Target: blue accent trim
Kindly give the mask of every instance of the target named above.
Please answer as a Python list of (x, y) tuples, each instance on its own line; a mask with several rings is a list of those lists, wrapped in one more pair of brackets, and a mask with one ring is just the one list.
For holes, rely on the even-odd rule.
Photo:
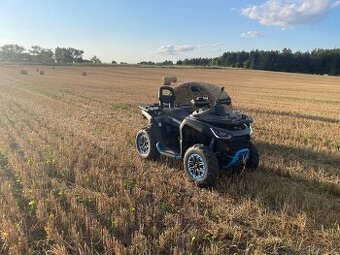
[(222, 166), (223, 169), (227, 169), (235, 165), (237, 165), (243, 163), (243, 157), (245, 157), (247, 161), (249, 158), (250, 153), (249, 149), (242, 149), (238, 151), (237, 151), (233, 157), (229, 164)]
[(160, 142), (157, 142), (156, 144), (156, 148), (160, 154), (162, 151), (160, 144)]

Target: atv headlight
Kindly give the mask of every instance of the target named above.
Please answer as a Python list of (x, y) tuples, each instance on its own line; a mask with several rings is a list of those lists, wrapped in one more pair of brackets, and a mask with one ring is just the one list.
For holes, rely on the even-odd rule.
[(212, 132), (216, 138), (226, 139), (228, 140), (232, 138), (232, 134), (231, 134), (225, 130), (224, 129), (216, 128), (210, 128)]

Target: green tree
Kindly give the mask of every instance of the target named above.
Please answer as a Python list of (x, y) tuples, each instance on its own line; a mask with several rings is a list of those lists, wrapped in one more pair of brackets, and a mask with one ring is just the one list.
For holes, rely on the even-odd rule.
[(166, 61), (158, 63), (156, 64), (161, 65), (173, 65), (173, 62), (169, 60), (166, 60)]
[(25, 49), (25, 48), (16, 44), (8, 44), (1, 47), (0, 48), (0, 61), (27, 61), (27, 57), (28, 55), (24, 53)]
[(72, 57), (73, 61), (73, 63), (82, 63), (83, 61), (83, 56), (84, 52), (85, 51), (72, 48), (70, 48), (68, 49)]
[(243, 62), (243, 67), (246, 69), (250, 69), (251, 65), (251, 61), (249, 59)]
[(90, 60), (92, 63), (97, 64), (101, 64), (102, 63), (100, 59), (96, 56), (93, 56)]
[(39, 46), (32, 46), (30, 50), (29, 49), (30, 57), (30, 61), (40, 63), (54, 63), (54, 54), (52, 50), (50, 49), (45, 49)]
[(57, 47), (55, 50), (55, 59), (57, 63), (73, 63), (73, 59), (71, 54), (68, 50), (67, 48), (63, 48)]
[(84, 51), (72, 48), (63, 48), (57, 47), (55, 50), (55, 59), (57, 63), (82, 63), (83, 61), (83, 57)]

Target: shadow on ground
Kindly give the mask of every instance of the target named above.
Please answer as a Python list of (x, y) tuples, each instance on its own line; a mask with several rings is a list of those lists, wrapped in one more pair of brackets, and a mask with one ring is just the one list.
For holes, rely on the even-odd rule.
[[(226, 171), (220, 175), (216, 185), (213, 190), (217, 192), (222, 196), (232, 197), (236, 201), (248, 199), (259, 201), (270, 211), (280, 212), (284, 210), (288, 210), (293, 214), (303, 212), (318, 223), (327, 226), (333, 226), (338, 219), (338, 213), (340, 210), (340, 185), (319, 180), (312, 175), (308, 175), (309, 168), (314, 167), (319, 167), (333, 174), (333, 177), (339, 177), (340, 173), (338, 167), (340, 164), (340, 158), (336, 156), (321, 152), (317, 152), (306, 148), (299, 148), (261, 142), (256, 143), (259, 150), (261, 159), (261, 163), (257, 171), (253, 172), (245, 172), (241, 175)], [(293, 172), (284, 165), (275, 168), (270, 166), (274, 157), (284, 157), (287, 163), (295, 161), (304, 166), (303, 172)], [(183, 167), (182, 161), (177, 161), (165, 158), (161, 158), (161, 163), (166, 166), (182, 171)]]
[[(242, 176), (234, 174), (222, 174), (215, 189), (222, 196), (230, 196), (237, 201), (250, 198), (261, 202), (269, 210), (278, 211), (289, 210), (293, 213), (305, 212), (308, 217), (325, 226), (332, 226), (338, 219), (338, 213), (340, 210), (340, 185), (322, 181), (314, 178), (308, 175), (308, 169), (304, 172), (295, 173), (287, 170), (284, 165), (278, 168), (269, 167), (266, 163), (262, 163), (257, 171), (252, 173), (246, 172)], [(257, 143), (262, 158), (269, 154), (274, 155), (279, 152), (287, 156), (289, 160), (297, 160), (307, 165), (324, 164), (324, 168), (327, 168), (327, 164), (335, 168), (340, 165), (340, 159), (335, 156), (317, 152), (308, 149), (287, 147), (289, 146), (278, 145), (261, 142)]]
[(279, 116), (296, 118), (303, 119), (311, 120), (316, 121), (320, 121), (330, 123), (340, 123), (340, 119), (332, 118), (328, 117), (311, 115), (307, 114), (296, 113), (290, 112), (281, 111), (265, 110), (249, 108), (244, 108), (240, 107), (240, 110), (254, 112), (254, 113), (263, 114), (274, 115)]
[(332, 168), (334, 174), (340, 177), (340, 168), (339, 170), (340, 162), (340, 155), (333, 155), (328, 153), (315, 151), (311, 149), (307, 148), (302, 148), (292, 147), (284, 145), (274, 144), (263, 142), (255, 142), (262, 156), (268, 155), (271, 156), (284, 157), (288, 161), (295, 161), (300, 163), (308, 168), (316, 167), (319, 168)]

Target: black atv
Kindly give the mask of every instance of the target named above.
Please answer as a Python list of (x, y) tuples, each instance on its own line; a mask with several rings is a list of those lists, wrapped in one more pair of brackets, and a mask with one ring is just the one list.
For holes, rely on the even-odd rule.
[(212, 104), (208, 97), (204, 97), (200, 87), (194, 86), (190, 86), (190, 91), (199, 96), (192, 99), (190, 105), (175, 105), (176, 97), (174, 89), (170, 86), (161, 86), (158, 93), (159, 103), (147, 106), (140, 106), (142, 113), (148, 121), (148, 126), (137, 133), (136, 140), (136, 147), (139, 154), (142, 158), (149, 159), (156, 159), (161, 155), (179, 160), (183, 160), (185, 170), (191, 180), (201, 187), (210, 187), (214, 185), (219, 171), (232, 168), (242, 172), (245, 169), (255, 170), (258, 166), (259, 162), (259, 156), (256, 148), (251, 141), (252, 131), (251, 123), (253, 122), (252, 118), (238, 112), (227, 110), (227, 106), (231, 104), (231, 100), (229, 96), (221, 99), (221, 95), (225, 88), (221, 88), (220, 94)]

